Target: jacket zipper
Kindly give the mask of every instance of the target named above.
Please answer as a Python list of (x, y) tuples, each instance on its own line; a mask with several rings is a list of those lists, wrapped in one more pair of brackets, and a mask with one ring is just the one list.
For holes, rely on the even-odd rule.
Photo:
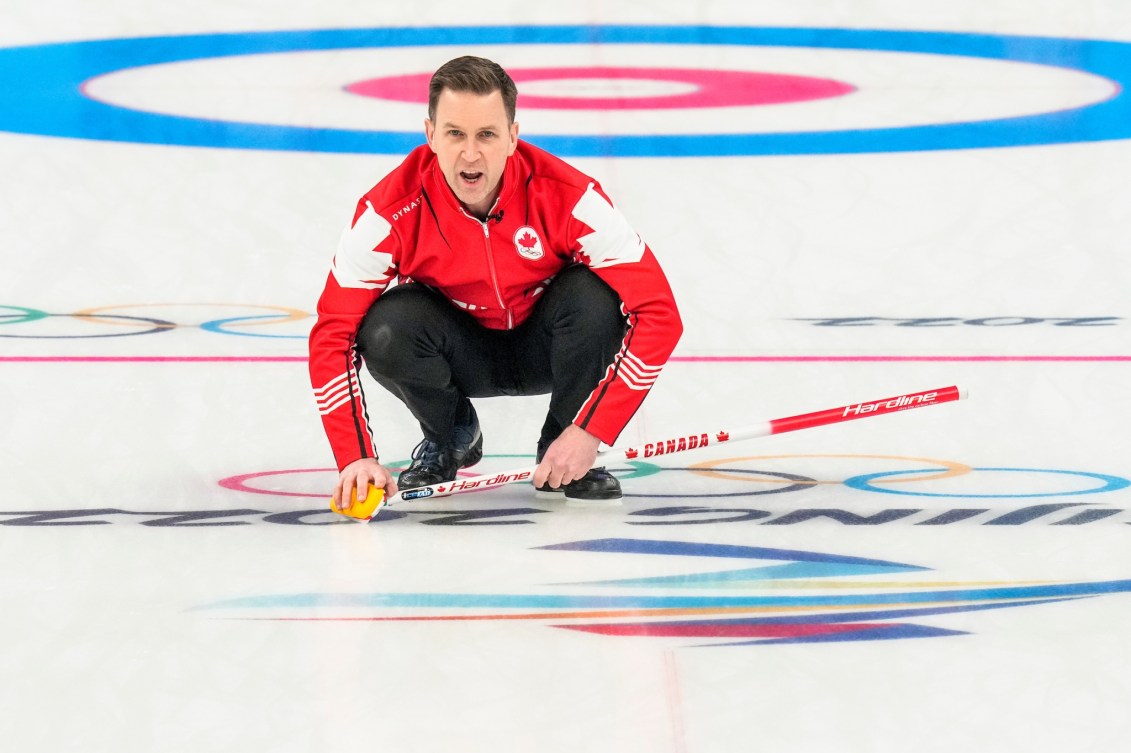
[(489, 233), (489, 228), (487, 222), (482, 222), (464, 212), (465, 216), (481, 225), (485, 241), (485, 251), (492, 284), (496, 297), (501, 309), (506, 313), (506, 327), (509, 331), (514, 328), (513, 317), (512, 311), (508, 308), (504, 302), (498, 282), (497, 276), (492, 254)]

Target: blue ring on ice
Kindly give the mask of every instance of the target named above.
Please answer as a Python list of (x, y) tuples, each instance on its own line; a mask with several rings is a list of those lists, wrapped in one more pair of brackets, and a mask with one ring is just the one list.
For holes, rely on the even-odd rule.
[(929, 469), (881, 472), (857, 476), (846, 479), (843, 483), (850, 488), (867, 491), (899, 495), (944, 498), (970, 498), (993, 499), (1053, 497), (1095, 494), (1117, 491), (1131, 486), (1131, 481), (1120, 477), (1090, 472), (1033, 468), (981, 467), (971, 469), (976, 472), (1040, 473), (1079, 477), (1100, 481), (1103, 485), (1075, 490), (1034, 493), (1003, 494), (985, 493), (946, 493), (911, 491), (873, 485), (872, 482), (878, 479), (929, 472)]
[(527, 44), (662, 44), (766, 46), (937, 54), (1046, 65), (1105, 77), (1119, 88), (1111, 98), (1090, 105), (1039, 114), (972, 122), (838, 131), (734, 134), (542, 135), (528, 140), (563, 157), (700, 157), (901, 152), (1048, 145), (1131, 138), (1131, 105), (1124, 93), (1131, 83), (1131, 44), (1109, 41), (1009, 35), (859, 29), (615, 25), (611, 26), (506, 26), (336, 29), (209, 34), (82, 41), (0, 49), (0, 130), (26, 134), (145, 144), (336, 153), (403, 154), (422, 143), (420, 132), (313, 128), (203, 119), (141, 111), (100, 102), (83, 95), (84, 81), (137, 67), (232, 56), (369, 48)]

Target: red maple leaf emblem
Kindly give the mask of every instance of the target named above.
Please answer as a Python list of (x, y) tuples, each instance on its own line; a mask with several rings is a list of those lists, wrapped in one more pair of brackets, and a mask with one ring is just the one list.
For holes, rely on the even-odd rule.
[(717, 441), (722, 442), (728, 441), (730, 437), (729, 433), (725, 431), (719, 431), (716, 436)]
[(538, 241), (537, 237), (533, 235), (528, 231), (518, 238), (517, 242), (525, 248), (530, 249), (534, 248)]
[(634, 448), (630, 448), (625, 451), (626, 458), (631, 459), (638, 457), (638, 451)]

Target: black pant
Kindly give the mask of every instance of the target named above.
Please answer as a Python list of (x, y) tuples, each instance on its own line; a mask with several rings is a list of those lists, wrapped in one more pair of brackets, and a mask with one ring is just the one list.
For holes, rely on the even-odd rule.
[(425, 438), (444, 445), (455, 427), (469, 420), (471, 412), (470, 398), (516, 395), (551, 394), (549, 410), (539, 443), (542, 449), (570, 424), (621, 346), (626, 324), (617, 294), (584, 266), (572, 266), (559, 273), (549, 285), (529, 318), (518, 327), (508, 331), (487, 329), (435, 290), (417, 283), (399, 285), (384, 293), (368, 312), (359, 329), (357, 343), (368, 370), (375, 380), (402, 401), (418, 420)]

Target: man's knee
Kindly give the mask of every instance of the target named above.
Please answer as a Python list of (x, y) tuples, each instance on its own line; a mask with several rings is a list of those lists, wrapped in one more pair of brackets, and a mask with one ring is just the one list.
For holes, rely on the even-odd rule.
[(548, 302), (555, 306), (560, 316), (568, 320), (571, 326), (582, 328), (600, 337), (620, 338), (624, 330), (625, 322), (619, 297), (606, 283), (586, 267), (578, 265), (566, 269), (556, 277), (547, 292)]
[(398, 371), (415, 356), (430, 324), (442, 318), (445, 312), (439, 310), (446, 304), (431, 291), (421, 286), (408, 284), (394, 288), (381, 296), (368, 311), (357, 331), (357, 346), (372, 373)]

